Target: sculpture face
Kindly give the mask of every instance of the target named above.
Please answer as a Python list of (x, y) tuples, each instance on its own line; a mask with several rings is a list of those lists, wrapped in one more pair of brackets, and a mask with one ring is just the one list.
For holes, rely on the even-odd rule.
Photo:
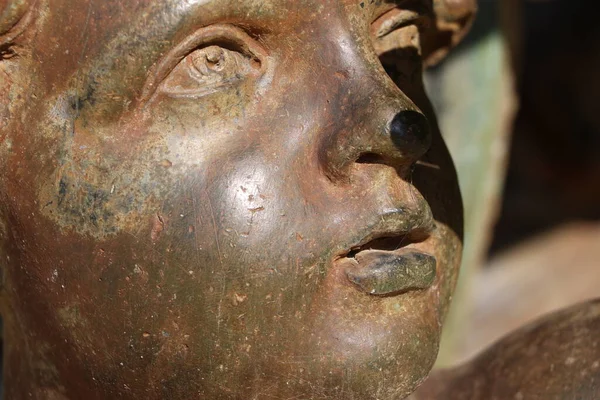
[[(287, 397), (352, 399), (400, 398), (410, 393), (428, 372), (436, 356), (442, 320), (452, 292), (460, 256), (461, 209), (455, 174), (420, 83), (419, 29), (410, 21), (418, 12), (381, 1), (152, 1), (104, 2), (55, 0), (40, 4), (29, 46), (1, 66), (12, 81), (0, 147), (3, 166), (0, 213), (4, 276), (3, 311), (13, 343), (7, 350), (7, 393), (18, 393), (17, 376), (39, 382), (38, 395), (71, 398), (208, 398), (215, 399)], [(383, 69), (378, 56), (393, 50), (399, 61), (391, 70), (396, 85)], [(36, 362), (19, 361), (27, 351)]]

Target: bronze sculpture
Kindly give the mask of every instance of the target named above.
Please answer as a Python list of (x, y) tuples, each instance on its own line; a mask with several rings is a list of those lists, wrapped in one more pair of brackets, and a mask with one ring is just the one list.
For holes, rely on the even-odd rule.
[(5, 387), (7, 399), (141, 399), (259, 399), (282, 398), (347, 399), (399, 399), (408, 396), (425, 379), (435, 360), (442, 321), (450, 300), (460, 259), (462, 215), (455, 174), (421, 83), (422, 63), (437, 60), (463, 33), (475, 8), (472, 1), (309, 0), (305, 1), (132, 1), (3, 0), (0, 40), (0, 115), (2, 315), (5, 320)]

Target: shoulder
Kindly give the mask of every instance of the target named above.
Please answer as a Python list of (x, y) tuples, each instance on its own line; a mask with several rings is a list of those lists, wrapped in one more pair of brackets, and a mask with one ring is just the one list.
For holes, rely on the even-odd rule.
[(552, 314), (509, 335), (497, 343), (470, 363), (454, 369), (435, 372), (415, 394), (413, 399), (443, 399), (447, 400), (462, 399), (480, 400), (509, 399), (572, 399), (593, 400), (600, 399), (600, 299)]

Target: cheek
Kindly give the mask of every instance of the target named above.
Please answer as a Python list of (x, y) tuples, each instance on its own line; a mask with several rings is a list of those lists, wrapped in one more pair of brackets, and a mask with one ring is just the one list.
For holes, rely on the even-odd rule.
[(149, 137), (151, 141), (159, 141), (163, 147), (164, 155), (173, 165), (184, 167), (194, 166), (207, 160), (211, 160), (216, 163), (227, 163), (228, 157), (248, 147), (253, 133), (245, 129), (247, 116), (253, 115), (256, 105), (248, 95), (248, 90), (244, 86), (224, 90), (215, 95), (209, 95), (200, 99), (171, 98), (165, 95), (161, 95), (144, 106), (143, 110), (134, 115), (132, 121), (142, 120), (144, 136)]

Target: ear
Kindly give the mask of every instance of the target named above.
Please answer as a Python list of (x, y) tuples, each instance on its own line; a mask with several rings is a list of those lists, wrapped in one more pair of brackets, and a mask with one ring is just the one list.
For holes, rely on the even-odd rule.
[(27, 20), (26, 14), (30, 7), (32, 1), (28, 0), (0, 0), (0, 46), (1, 46), (11, 41), (14, 37), (20, 33), (26, 24)]
[(471, 26), (475, 16), (477, 8), (477, 0), (433, 0), (433, 23), (427, 29), (422, 38), (422, 49), (425, 66), (430, 66), (435, 64), (445, 57), (449, 50), (459, 43), (461, 39), (465, 36)]

